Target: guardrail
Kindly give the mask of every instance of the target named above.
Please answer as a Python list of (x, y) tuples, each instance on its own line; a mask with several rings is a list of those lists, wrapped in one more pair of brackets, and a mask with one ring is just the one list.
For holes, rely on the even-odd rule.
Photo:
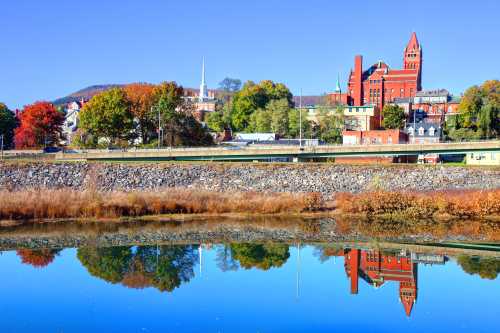
[(352, 156), (373, 156), (416, 155), (429, 153), (448, 154), (464, 154), (470, 152), (500, 152), (500, 141), (484, 141), (482, 142), (421, 144), (393, 144), (361, 145), (326, 145), (301, 147), (297, 146), (274, 146), (264, 147), (260, 146), (236, 147), (205, 147), (153, 149), (139, 149), (119, 151), (115, 150), (106, 151), (100, 150), (92, 150), (56, 153), (56, 159), (63, 160), (182, 160), (231, 160), (254, 159), (263, 159), (285, 157), (310, 158), (319, 157)]

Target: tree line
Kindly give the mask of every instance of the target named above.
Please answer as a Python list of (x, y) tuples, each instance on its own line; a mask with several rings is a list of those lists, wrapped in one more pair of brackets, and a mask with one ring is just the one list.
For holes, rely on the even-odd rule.
[[(190, 146), (209, 145), (213, 144), (212, 135), (195, 119), (193, 106), (188, 100), (184, 99), (184, 88), (173, 82), (166, 82), (156, 85), (141, 83), (135, 83), (120, 88), (116, 87), (100, 93), (92, 97), (83, 107), (80, 112), (78, 129), (74, 136), (73, 145), (87, 148), (134, 145), (139, 143), (145, 146), (156, 146), (161, 137), (161, 145), (176, 146)], [(0, 135), (4, 134), (4, 147), (8, 148), (15, 147), (19, 149), (30, 148), (39, 148), (58, 144), (63, 137), (62, 128), (65, 117), (64, 110), (48, 102), (42, 101), (25, 106), (16, 117), (4, 104), (0, 104)]]
[(327, 96), (325, 96), (323, 105), (318, 108), (315, 120), (308, 119), (308, 113), (305, 108), (301, 110), (297, 108), (293, 100), (293, 96), (288, 87), (282, 83), (277, 83), (270, 80), (264, 80), (258, 83), (247, 81), (240, 90), (239, 85), (232, 83), (233, 79), (226, 78), (219, 86), (224, 95), (216, 111), (207, 115), (206, 123), (212, 131), (219, 132), (229, 128), (234, 132), (247, 132), (274, 133), (283, 138), (298, 138), (302, 130), (303, 138), (317, 138), (326, 142), (341, 142), (343, 123), (343, 109), (330, 104)]
[[(80, 112), (80, 122), (78, 130), (75, 134), (73, 144), (82, 147), (96, 147), (140, 145), (150, 148), (157, 145), (180, 146), (212, 145), (214, 140), (208, 131), (221, 132), (227, 129), (233, 132), (273, 132), (284, 138), (298, 138), (301, 131), (304, 138), (316, 138), (328, 143), (341, 143), (345, 120), (342, 106), (331, 105), (326, 95), (323, 104), (316, 108), (315, 120), (309, 119), (307, 109), (298, 109), (294, 103), (292, 94), (286, 85), (267, 80), (256, 83), (248, 80), (242, 87), (240, 80), (227, 78), (220, 83), (216, 111), (208, 113), (205, 119), (208, 129), (195, 119), (193, 103), (184, 98), (184, 88), (173, 82), (165, 82), (157, 85), (142, 83), (135, 83), (120, 88), (116, 87), (93, 96)], [(58, 144), (62, 136), (62, 125), (65, 117), (64, 110), (42, 100), (26, 106), (16, 115), (0, 102), (0, 130), (5, 148), (37, 148)], [(458, 108), (458, 114), (447, 118), (444, 129), (445, 137), (449, 140), (487, 139), (500, 137), (500, 80), (490, 80), (466, 90)], [(383, 117), (382, 126), (387, 129), (403, 129), (406, 118), (403, 108), (394, 105), (386, 105), (382, 111)]]

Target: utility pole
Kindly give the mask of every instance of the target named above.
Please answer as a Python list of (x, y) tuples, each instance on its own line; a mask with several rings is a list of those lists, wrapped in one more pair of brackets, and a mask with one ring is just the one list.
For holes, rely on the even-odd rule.
[(299, 146), (302, 150), (302, 89), (300, 89), (299, 104)]
[(3, 149), (4, 145), (4, 134), (0, 135), (0, 145), (1, 159), (3, 162), (3, 158), (4, 152), (3, 154), (4, 147)]
[(297, 243), (297, 263), (296, 282), (296, 300), (299, 300), (300, 294), (300, 268), (301, 264), (300, 251), (300, 243), (301, 242)]
[[(160, 108), (158, 108), (158, 149), (160, 149), (161, 143), (161, 125), (160, 112)], [(151, 110), (152, 113), (154, 109), (154, 108), (152, 105)]]

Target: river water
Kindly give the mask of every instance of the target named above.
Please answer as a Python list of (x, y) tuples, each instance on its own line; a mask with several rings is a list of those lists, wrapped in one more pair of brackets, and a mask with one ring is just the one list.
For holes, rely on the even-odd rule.
[(0, 252), (0, 332), (362, 332), (500, 332), (500, 254), (485, 252), (484, 256), (461, 251), (448, 251), (444, 248), (420, 252), (396, 246), (386, 249), (374, 246), (349, 246), (337, 244), (234, 243), (230, 244), (139, 245), (115, 247), (90, 247), (42, 250), (22, 249)]

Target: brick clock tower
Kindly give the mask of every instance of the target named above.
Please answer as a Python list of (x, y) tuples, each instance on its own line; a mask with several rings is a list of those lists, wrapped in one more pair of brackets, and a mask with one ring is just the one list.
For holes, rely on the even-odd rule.
[(404, 69), (415, 69), (418, 71), (417, 84), (417, 90), (420, 91), (421, 89), (421, 79), (422, 57), (422, 50), (417, 38), (416, 33), (412, 33), (412, 35), (408, 44), (405, 49), (404, 54)]
[(364, 70), (363, 61), (363, 57), (360, 55), (355, 56), (354, 69), (350, 73), (348, 83), (348, 88), (345, 93), (337, 92), (330, 94), (330, 98), (334, 101), (356, 106), (373, 105), (382, 109), (385, 104), (393, 102), (397, 98), (411, 98), (415, 96), (416, 92), (421, 90), (422, 60), (422, 48), (417, 38), (416, 33), (412, 33), (409, 41), (404, 51), (403, 64), (403, 69), (395, 69), (391, 68), (381, 60)]

